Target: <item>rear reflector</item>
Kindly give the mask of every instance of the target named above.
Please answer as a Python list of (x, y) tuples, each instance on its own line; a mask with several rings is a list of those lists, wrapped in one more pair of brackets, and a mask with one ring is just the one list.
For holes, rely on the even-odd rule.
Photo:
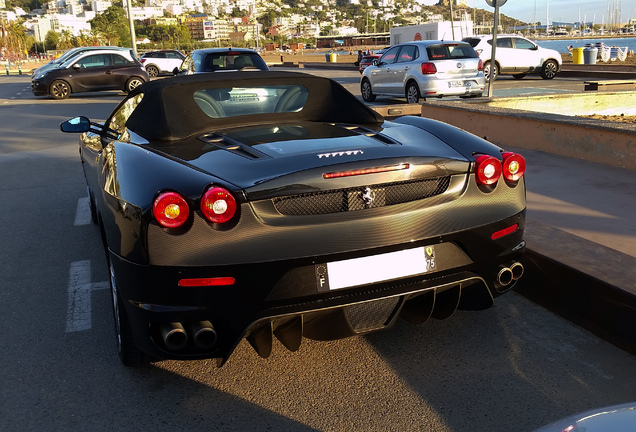
[(363, 169), (343, 171), (338, 172), (326, 173), (323, 174), (323, 178), (326, 179), (346, 177), (362, 175), (395, 171), (404, 170), (409, 169), (410, 165), (407, 163), (400, 164), (388, 166), (378, 167)]
[(511, 226), (493, 233), (491, 236), (491, 239), (494, 240), (505, 236), (510, 234), (514, 232), (518, 229), (518, 224), (515, 224)]
[(236, 279), (232, 277), (216, 277), (214, 278), (197, 278), (181, 279), (179, 282), (179, 286), (184, 287), (192, 287), (215, 286), (223, 286), (234, 285)]

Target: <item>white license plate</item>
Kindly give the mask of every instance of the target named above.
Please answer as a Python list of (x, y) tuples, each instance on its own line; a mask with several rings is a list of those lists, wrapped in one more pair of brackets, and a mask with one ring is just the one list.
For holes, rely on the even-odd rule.
[(433, 245), (412, 249), (334, 262), (315, 266), (318, 289), (322, 291), (335, 290), (407, 277), (428, 272), (435, 270), (436, 260)]
[(471, 82), (469, 81), (451, 81), (447, 84), (449, 84), (449, 87), (453, 88), (454, 87), (469, 87), (471, 86)]

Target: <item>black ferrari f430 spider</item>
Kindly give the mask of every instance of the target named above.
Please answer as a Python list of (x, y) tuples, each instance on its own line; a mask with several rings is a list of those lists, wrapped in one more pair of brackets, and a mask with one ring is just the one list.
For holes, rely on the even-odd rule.
[(126, 365), (139, 365), (154, 359), (216, 359), (220, 367), (244, 337), (263, 358), (271, 354), (274, 337), (290, 350), (297, 350), (303, 338), (330, 340), (386, 329), (400, 317), (414, 323), (450, 316), (457, 308), (475, 310), (491, 307), (494, 298), (513, 287), (524, 271), (519, 260), (525, 246), (523, 238), (525, 209), (524, 158), (459, 129), (424, 117), (404, 116), (388, 122), (333, 80), (300, 73), (282, 72), (232, 72), (168, 78), (147, 83), (128, 94), (103, 124), (79, 116), (61, 124), (62, 131), (80, 133), (80, 156), (87, 184), (93, 221), (99, 226), (106, 251), (120, 359)]

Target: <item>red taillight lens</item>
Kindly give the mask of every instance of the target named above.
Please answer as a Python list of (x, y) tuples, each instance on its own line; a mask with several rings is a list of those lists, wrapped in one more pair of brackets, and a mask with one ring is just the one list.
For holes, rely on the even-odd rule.
[(219, 187), (214, 187), (206, 191), (201, 200), (201, 209), (204, 215), (210, 222), (217, 223), (224, 223), (230, 220), (236, 214), (237, 206), (236, 200), (230, 192), (223, 188)]
[(478, 69), (479, 71), (483, 71), (484, 67), (483, 61), (480, 58), (478, 64)]
[(493, 233), (491, 236), (491, 240), (495, 240), (515, 232), (518, 228), (519, 227), (518, 223), (513, 225), (506, 228)]
[(181, 279), (178, 284), (182, 287), (193, 287), (216, 286), (223, 286), (234, 285), (235, 281), (235, 277), (213, 277), (211, 278), (197, 278)]
[(476, 165), (476, 180), (478, 184), (489, 185), (496, 183), (501, 175), (502, 171), (502, 166), (500, 161), (495, 157), (486, 155), (482, 155), (477, 158)]
[(521, 155), (511, 152), (507, 152), (502, 155), (503, 157), (503, 167), (502, 169), (504, 178), (509, 181), (517, 181), (524, 175), (526, 168), (526, 164), (525, 160)]
[(143, 58), (139, 60), (141, 64), (145, 63), (146, 59), (144, 58)]
[(428, 62), (427, 63), (423, 63), (421, 64), (421, 68), (422, 74), (433, 74), (437, 73), (437, 70), (435, 64)]
[(153, 205), (153, 215), (160, 225), (167, 228), (176, 228), (181, 226), (188, 220), (190, 212), (189, 207), (185, 199), (179, 194), (172, 192), (166, 192), (157, 197)]

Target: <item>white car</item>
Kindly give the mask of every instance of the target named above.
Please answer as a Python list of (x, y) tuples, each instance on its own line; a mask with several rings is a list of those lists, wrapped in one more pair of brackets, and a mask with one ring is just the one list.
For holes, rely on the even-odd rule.
[(491, 63), (492, 47), (492, 35), (481, 35), (464, 38), (463, 41), (468, 42), (480, 56), (484, 63), (484, 74), (488, 80), (492, 69), (495, 79), (500, 74), (512, 74), (514, 78), (521, 79), (530, 73), (539, 73), (543, 79), (553, 79), (561, 69), (562, 61), (560, 53), (554, 50), (543, 48), (528, 39), (515, 35), (497, 35), (496, 61), (493, 68)]
[(377, 96), (405, 97), (408, 103), (416, 103), (428, 97), (438, 98), (452, 96), (467, 97), (480, 97), (484, 91), (486, 82), (482, 71), (483, 63), (469, 43), (454, 41), (438, 41), (428, 40), (408, 42), (392, 46), (378, 59), (373, 60), (372, 64), (364, 69), (360, 84), (362, 97), (367, 102), (373, 102)]
[(186, 56), (178, 50), (161, 50), (159, 51), (154, 51), (146, 53), (140, 58), (140, 61), (144, 66), (147, 72), (150, 77), (155, 77), (162, 73), (170, 73), (172, 74), (175, 68), (179, 69)]

